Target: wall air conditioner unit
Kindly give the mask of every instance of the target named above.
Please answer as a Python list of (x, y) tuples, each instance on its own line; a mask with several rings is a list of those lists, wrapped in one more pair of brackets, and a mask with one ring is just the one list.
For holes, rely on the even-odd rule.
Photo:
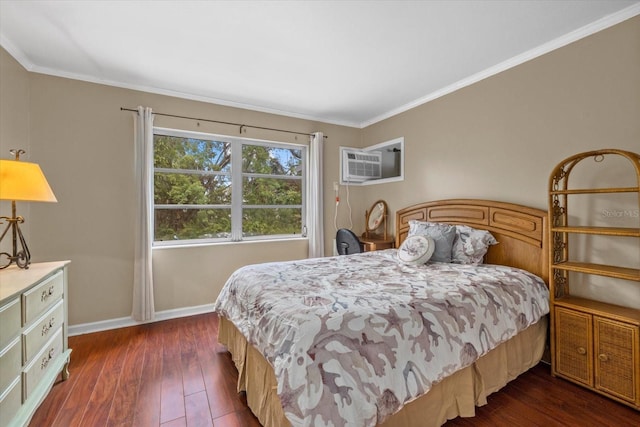
[(382, 175), (381, 159), (383, 154), (379, 151), (365, 151), (354, 149), (341, 147), (342, 181), (346, 183), (351, 182), (355, 182), (359, 183), (373, 179), (379, 179)]

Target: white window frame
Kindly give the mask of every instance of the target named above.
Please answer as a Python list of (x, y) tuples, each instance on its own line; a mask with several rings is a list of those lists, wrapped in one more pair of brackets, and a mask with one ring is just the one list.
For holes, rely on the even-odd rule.
[[(206, 133), (158, 127), (153, 127), (153, 135), (158, 135), (226, 142), (231, 144), (231, 172), (205, 172), (211, 175), (226, 175), (230, 177), (232, 190), (232, 196), (231, 205), (183, 205), (187, 207), (212, 208), (231, 208), (231, 238), (211, 238), (156, 241), (154, 236), (153, 246), (173, 246), (218, 243), (229, 243), (247, 241), (262, 241), (307, 238), (306, 232), (307, 208), (307, 193), (309, 153), (307, 145), (217, 134)], [(281, 148), (302, 150), (302, 172), (300, 176), (248, 173), (242, 171), (242, 145), (256, 145)], [(254, 209), (256, 208), (301, 208), (301, 215), (302, 221), (300, 234), (289, 234), (254, 236), (242, 236), (242, 217), (243, 209)], [(252, 177), (301, 180), (301, 205), (243, 205), (242, 199), (243, 177)], [(154, 210), (158, 208), (171, 208), (171, 205), (155, 205), (155, 187), (152, 181), (150, 195)], [(151, 166), (152, 172), (181, 171), (178, 169), (155, 168), (155, 163)], [(202, 172), (195, 172), (185, 169), (182, 173), (202, 174)], [(242, 183), (239, 187), (233, 187), (236, 182)], [(233, 190), (240, 187), (240, 191)], [(150, 220), (154, 220), (155, 214)]]

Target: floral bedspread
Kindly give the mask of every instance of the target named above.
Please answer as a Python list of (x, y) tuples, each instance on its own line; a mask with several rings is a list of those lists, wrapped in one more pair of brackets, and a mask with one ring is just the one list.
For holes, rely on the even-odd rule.
[(397, 260), (395, 249), (353, 255), (254, 265), (238, 269), (228, 280), (215, 304), (215, 310), (233, 322), (246, 339), (259, 350), (274, 369), (278, 384), (277, 391), (287, 417), (293, 426), (374, 426), (409, 402), (430, 390), (432, 384), (473, 363), (476, 359), (531, 325), (548, 312), (548, 290), (542, 279), (525, 271), (505, 266), (433, 263), (417, 266), (405, 265)]

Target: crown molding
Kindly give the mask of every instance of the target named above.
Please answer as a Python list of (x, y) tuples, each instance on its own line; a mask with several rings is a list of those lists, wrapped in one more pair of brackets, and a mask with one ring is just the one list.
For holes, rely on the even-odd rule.
[(21, 49), (18, 48), (18, 47), (2, 34), (0, 34), (0, 45), (24, 68), (28, 71), (32, 71), (34, 65), (28, 58)]
[(37, 73), (144, 92), (213, 104), (288, 117), (342, 126), (362, 129), (473, 84), (591, 35), (629, 19), (640, 14), (640, 2), (626, 8), (591, 23), (551, 41), (449, 85), (406, 104), (364, 121), (356, 122), (325, 117), (316, 116), (238, 102), (149, 86), (123, 83), (80, 74), (68, 73), (53, 69), (37, 66), (18, 48), (8, 39), (0, 33), (0, 45), (20, 63), (27, 71)]
[(470, 76), (388, 112), (358, 124), (360, 129), (364, 128), (414, 108), (490, 77), (543, 55), (620, 23), (640, 14), (640, 2), (598, 20), (537, 47)]
[(237, 102), (219, 98), (203, 96), (185, 92), (176, 91), (149, 86), (119, 82), (81, 74), (71, 73), (45, 67), (32, 66), (27, 70), (35, 73), (81, 81), (149, 93), (167, 96), (212, 104), (277, 115), (282, 116), (337, 125), (358, 128), (358, 123), (308, 115), (272, 108), (258, 106), (250, 104)]

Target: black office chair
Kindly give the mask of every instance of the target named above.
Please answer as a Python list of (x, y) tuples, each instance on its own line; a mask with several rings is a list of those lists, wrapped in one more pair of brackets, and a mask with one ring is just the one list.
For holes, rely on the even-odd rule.
[(363, 252), (362, 244), (355, 233), (348, 229), (338, 229), (336, 236), (336, 241), (337, 251), (339, 255), (347, 255), (359, 253)]

